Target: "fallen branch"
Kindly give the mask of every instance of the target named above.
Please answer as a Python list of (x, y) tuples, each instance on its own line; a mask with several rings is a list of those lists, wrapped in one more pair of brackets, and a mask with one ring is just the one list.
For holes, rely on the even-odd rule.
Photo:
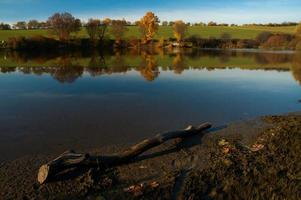
[(119, 154), (106, 156), (101, 156), (85, 154), (77, 153), (73, 151), (69, 151), (64, 153), (57, 158), (53, 160), (48, 163), (41, 166), (38, 173), (38, 183), (42, 184), (55, 177), (67, 170), (78, 168), (98, 168), (104, 170), (111, 167), (126, 163), (130, 161), (134, 158), (146, 151), (165, 142), (165, 141), (178, 138), (185, 138), (200, 133), (205, 130), (211, 128), (211, 124), (205, 123), (197, 127), (190, 126), (186, 129), (158, 134), (154, 137), (143, 141), (133, 146), (129, 149)]

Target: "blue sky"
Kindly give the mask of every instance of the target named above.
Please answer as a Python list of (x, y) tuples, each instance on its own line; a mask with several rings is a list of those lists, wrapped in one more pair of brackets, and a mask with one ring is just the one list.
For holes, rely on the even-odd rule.
[(0, 21), (11, 23), (21, 20), (37, 19), (42, 20), (46, 20), (49, 16), (55, 12), (61, 12), (66, 11), (83, 20), (90, 18), (100, 18), (109, 17), (114, 19), (123, 18), (132, 21), (138, 20), (145, 12), (150, 10), (156, 13), (161, 21), (181, 19), (192, 22), (204, 22), (213, 21), (229, 23), (239, 23), (237, 24), (259, 22), (263, 23), (272, 22), (295, 21), (301, 21), (301, 0), (0, 0)]

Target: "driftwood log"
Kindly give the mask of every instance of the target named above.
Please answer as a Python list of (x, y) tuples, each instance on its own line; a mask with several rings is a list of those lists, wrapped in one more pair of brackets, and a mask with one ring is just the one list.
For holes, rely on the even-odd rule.
[(211, 128), (211, 124), (205, 123), (197, 127), (190, 126), (183, 130), (174, 131), (158, 134), (152, 138), (143, 141), (133, 146), (129, 149), (119, 154), (113, 155), (104, 156), (76, 153), (73, 151), (68, 151), (62, 154), (57, 158), (41, 166), (38, 172), (38, 182), (41, 184), (45, 183), (56, 176), (58, 176), (62, 173), (67, 170), (78, 168), (98, 168), (104, 170), (108, 168), (127, 163), (137, 156), (150, 149), (163, 143), (168, 140), (179, 138), (185, 138), (194, 135), (198, 134), (207, 129)]

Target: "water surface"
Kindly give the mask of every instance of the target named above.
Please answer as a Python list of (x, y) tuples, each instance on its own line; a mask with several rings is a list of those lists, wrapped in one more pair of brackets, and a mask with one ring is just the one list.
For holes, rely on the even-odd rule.
[(250, 119), (262, 115), (278, 114), (299, 111), (301, 106), (298, 102), (301, 97), (300, 79), (301, 75), (301, 55), (297, 53), (227, 51), (155, 52), (135, 52), (87, 53), (78, 53), (36, 54), (9, 52), (0, 52), (0, 152), (4, 159), (10, 159), (29, 154), (45, 153), (73, 148), (83, 150), (101, 146), (127, 144), (138, 141), (159, 131), (170, 130), (185, 127), (189, 124), (197, 124), (207, 121), (217, 126), (240, 120)]

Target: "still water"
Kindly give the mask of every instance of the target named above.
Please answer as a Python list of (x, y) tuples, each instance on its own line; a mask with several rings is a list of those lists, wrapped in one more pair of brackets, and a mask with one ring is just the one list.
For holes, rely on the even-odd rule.
[(301, 89), (300, 85), (301, 77), (301, 53), (285, 52), (208, 51), (186, 52), (113, 52), (104, 54), (100, 53), (58, 53), (53, 55), (31, 54), (22, 54), (14, 52), (0, 52), (0, 149), (1, 159), (16, 158), (23, 155), (61, 151), (72, 148), (83, 150), (101, 146), (127, 144), (138, 141), (159, 131), (172, 130), (185, 127), (189, 124), (197, 124), (207, 121), (217, 126), (240, 120), (249, 119), (263, 115), (287, 113), (300, 110)]

